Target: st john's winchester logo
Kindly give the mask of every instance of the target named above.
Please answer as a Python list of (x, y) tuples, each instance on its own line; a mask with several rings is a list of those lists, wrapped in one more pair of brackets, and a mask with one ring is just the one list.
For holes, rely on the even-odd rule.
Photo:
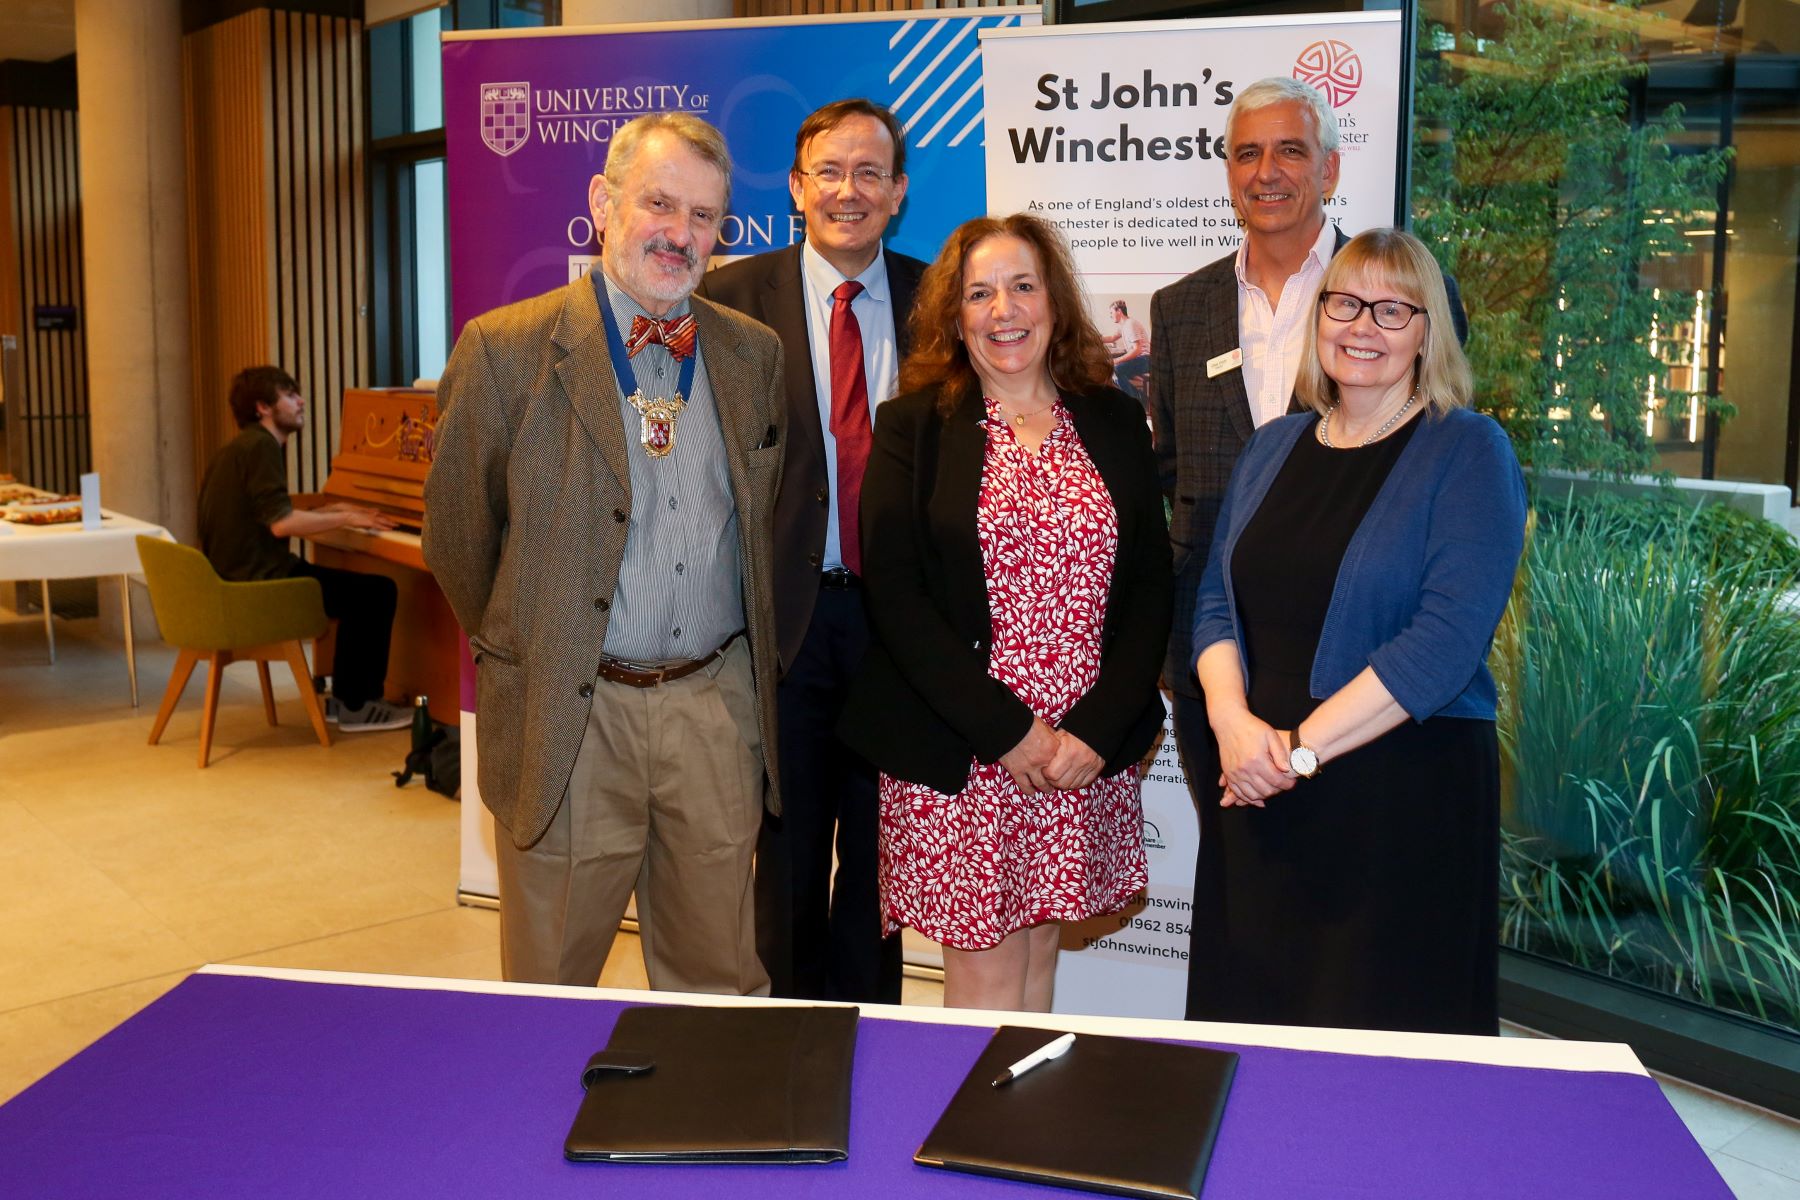
[(483, 142), (492, 150), (502, 156), (511, 155), (530, 139), (530, 84), (522, 82), (482, 84), (479, 89), (480, 107), (480, 131)]
[(1293, 77), (1316, 88), (1333, 108), (1342, 107), (1354, 97), (1364, 82), (1364, 68), (1360, 58), (1350, 45), (1338, 39), (1324, 39), (1308, 45), (1298, 56), (1293, 71)]

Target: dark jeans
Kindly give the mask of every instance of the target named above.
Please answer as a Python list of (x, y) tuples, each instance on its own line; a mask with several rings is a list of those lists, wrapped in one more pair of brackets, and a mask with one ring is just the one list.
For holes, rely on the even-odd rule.
[(1130, 381), (1148, 373), (1151, 359), (1147, 355), (1120, 360), (1114, 363), (1114, 378), (1118, 388), (1139, 401), (1145, 400), (1143, 393)]
[[(899, 934), (882, 939), (877, 876), (877, 776), (872, 766), (840, 743), (834, 731), (846, 695), (867, 650), (869, 631), (861, 591), (821, 589), (802, 648), (778, 687), (782, 815), (765, 819), (756, 858), (756, 906), (758, 945), (775, 996), (802, 999), (895, 1003), (900, 1002), (901, 958)], [(835, 881), (831, 869), (834, 844), (838, 863)]]
[(392, 626), (398, 601), (396, 583), (384, 576), (321, 566), (300, 561), (291, 574), (312, 577), (320, 582), (326, 614), (338, 621), (332, 670), (333, 694), (342, 707), (358, 709), (371, 699), (383, 699)]

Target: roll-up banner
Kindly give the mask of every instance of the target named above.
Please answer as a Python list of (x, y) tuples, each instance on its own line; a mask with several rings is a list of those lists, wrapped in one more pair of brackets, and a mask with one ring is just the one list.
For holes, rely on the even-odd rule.
[[(447, 147), (449, 248), (453, 331), (485, 310), (560, 287), (580, 275), (599, 253), (587, 207), (588, 180), (602, 169), (613, 130), (646, 111), (686, 110), (703, 116), (724, 131), (734, 163), (731, 204), (715, 254), (725, 259), (788, 246), (804, 236), (787, 188), (795, 132), (808, 113), (836, 99), (861, 95), (891, 107), (907, 128), (909, 192), (902, 214), (887, 228), (889, 246), (929, 262), (955, 225), (986, 210), (979, 34), (1038, 23), (1036, 7), (952, 13), (898, 13), (447, 34), (443, 46), (443, 98)], [(462, 724), (464, 798), (459, 895), (478, 902), (497, 895), (492, 822), (478, 798), (472, 670), (465, 661)]]
[(980, 34), (1038, 22), (1036, 8), (957, 14), (878, 14), (446, 35), (443, 50), (453, 329), (485, 310), (562, 286), (581, 272), (598, 253), (587, 205), (588, 180), (602, 169), (613, 130), (645, 112), (683, 110), (703, 116), (724, 132), (734, 163), (731, 202), (714, 254), (725, 259), (785, 247), (803, 238), (803, 221), (792, 205), (787, 185), (798, 125), (814, 109), (838, 99), (860, 95), (892, 107), (907, 129), (909, 192), (905, 207), (886, 233), (891, 248), (929, 261), (954, 226), (985, 209)]
[[(1111, 306), (1123, 300), (1126, 320), (1147, 324), (1153, 291), (1236, 250), (1242, 238), (1226, 177), (1225, 116), (1236, 93), (1262, 77), (1296, 77), (1317, 86), (1333, 109), (1340, 135), (1341, 177), (1326, 213), (1348, 233), (1393, 222), (1397, 168), (1403, 145), (1401, 13), (1368, 13), (1058, 26), (982, 33), (988, 209), (997, 214), (1029, 210), (1056, 224), (1068, 238), (1088, 292), (1089, 312), (1104, 336), (1123, 331)], [(1145, 770), (1143, 797), (1150, 884), (1142, 900), (1123, 913), (1065, 928), (1054, 997), (1057, 1011), (1179, 1018), (1183, 1013), (1190, 926), (1207, 915), (1193, 912), (1193, 874), (1198, 842), (1196, 817), (1175, 750), (1172, 728), (1166, 727), (1163, 743)]]

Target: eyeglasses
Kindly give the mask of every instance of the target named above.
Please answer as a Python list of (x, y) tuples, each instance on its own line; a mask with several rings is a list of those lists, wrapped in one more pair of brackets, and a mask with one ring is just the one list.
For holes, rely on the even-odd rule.
[(1370, 311), (1376, 325), (1386, 330), (1399, 330), (1408, 326), (1415, 317), (1428, 311), (1423, 307), (1394, 299), (1367, 301), (1348, 293), (1333, 291), (1325, 291), (1320, 294), (1319, 303), (1325, 315), (1335, 321), (1342, 323), (1353, 323), (1365, 309)]
[(832, 188), (839, 187), (847, 176), (858, 190), (872, 190), (894, 177), (893, 173), (870, 166), (861, 166), (847, 172), (841, 167), (829, 164), (810, 171), (798, 171), (800, 175), (811, 178), (823, 187)]

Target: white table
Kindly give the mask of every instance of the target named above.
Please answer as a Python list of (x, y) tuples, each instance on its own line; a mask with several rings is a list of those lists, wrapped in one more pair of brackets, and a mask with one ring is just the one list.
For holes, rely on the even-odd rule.
[[(1259, 1200), (1453, 1196), (1466, 1200), (1588, 1200), (1596, 1196), (1730, 1200), (1729, 1190), (1627, 1046), (1552, 1041), (863, 1006), (852, 1085), (849, 1162), (818, 1167), (721, 1164), (605, 1166), (564, 1163), (559, 1145), (580, 1098), (581, 1066), (606, 1043), (616, 1014), (628, 1004), (766, 1006), (779, 1001), (238, 967), (207, 967), (0, 1109), (0, 1195), (170, 1197), (255, 1195), (263, 1200), (312, 1200), (313, 1196), (482, 1197), (785, 1200), (1067, 1200), (1085, 1193), (920, 1168), (911, 1158), (998, 1024), (1230, 1045), (1241, 1057), (1206, 1180), (1208, 1197)], [(1158, 1098), (1146, 1097), (1138, 1119), (1157, 1120)]]
[(104, 510), (102, 528), (88, 531), (79, 523), (39, 526), (0, 522), (0, 581), (38, 580), (41, 586), (44, 627), (51, 664), (55, 663), (55, 642), (49, 591), (49, 580), (117, 576), (122, 604), (125, 645), (132, 706), (139, 704), (129, 578), (141, 572), (136, 540), (141, 535), (174, 540), (166, 528)]

